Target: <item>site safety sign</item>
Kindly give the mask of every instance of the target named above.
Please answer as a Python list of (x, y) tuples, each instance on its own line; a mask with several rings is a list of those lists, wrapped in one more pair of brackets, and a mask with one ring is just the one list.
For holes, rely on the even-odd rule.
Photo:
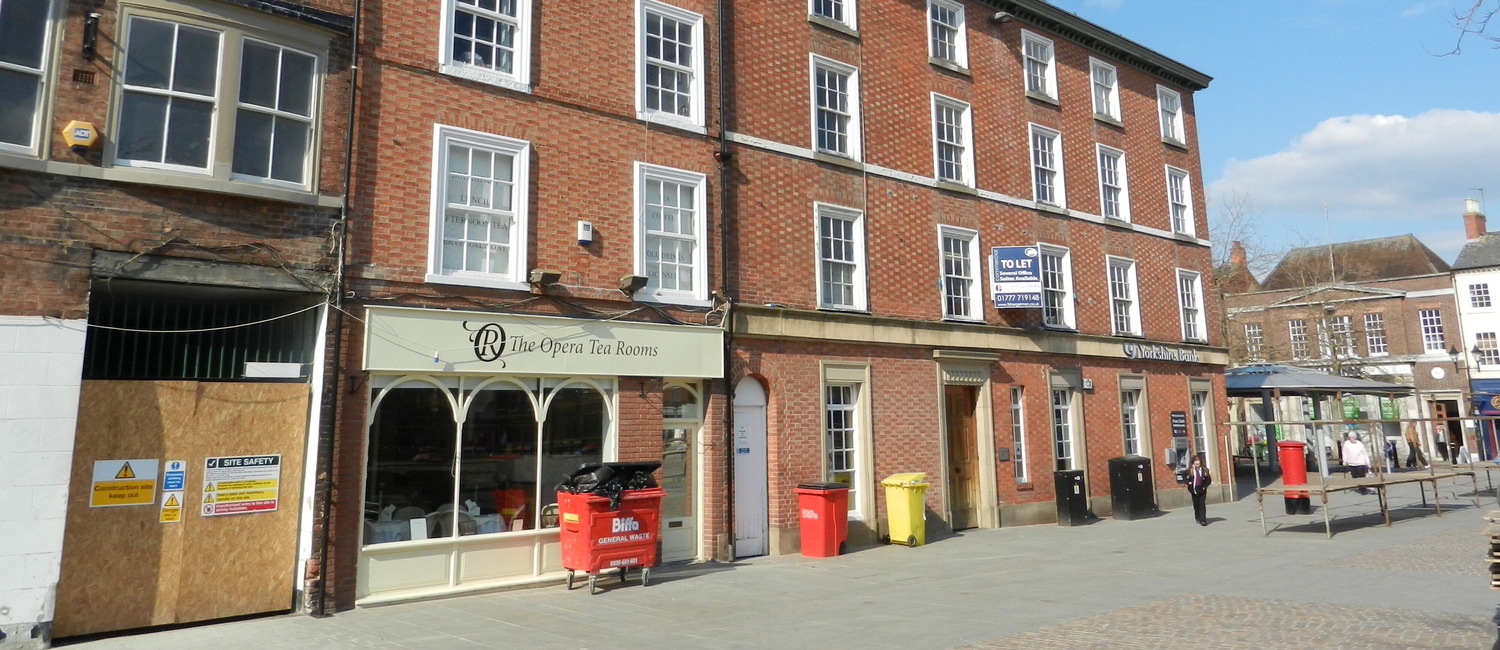
[(213, 457), (205, 459), (202, 507), (202, 516), (214, 516), (274, 511), (278, 508), (281, 459), (279, 454), (269, 455)]

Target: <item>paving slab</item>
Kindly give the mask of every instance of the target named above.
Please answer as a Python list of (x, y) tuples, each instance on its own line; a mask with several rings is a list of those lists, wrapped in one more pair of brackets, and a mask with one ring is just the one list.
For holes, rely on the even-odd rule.
[(1498, 507), (1490, 492), (1476, 507), (1466, 485), (1444, 485), (1442, 517), (1436, 515), (1416, 488), (1392, 488), (1393, 526), (1386, 528), (1374, 496), (1340, 493), (1329, 498), (1334, 538), (1326, 538), (1318, 503), (1312, 515), (1283, 515), (1279, 499), (1266, 500), (1269, 535), (1264, 535), (1254, 496), (1209, 507), (1210, 526), (1197, 526), (1189, 509), (1133, 521), (1106, 519), (1079, 527), (1027, 526), (936, 536), (923, 547), (885, 546), (862, 548), (837, 558), (763, 557), (732, 563), (659, 567), (649, 588), (633, 581), (593, 595), (559, 585), (362, 608), (320, 619), (291, 614), (55, 644), (85, 650), (278, 648), (328, 650), (351, 648), (763, 648), (768, 647), (951, 648), (1488, 648), (1497, 641), (1493, 616), (1500, 593), (1489, 590), (1484, 514)]

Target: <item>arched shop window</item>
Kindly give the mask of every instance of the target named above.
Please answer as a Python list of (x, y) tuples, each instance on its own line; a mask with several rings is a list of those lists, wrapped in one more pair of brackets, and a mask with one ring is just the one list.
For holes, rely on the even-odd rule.
[(556, 526), (555, 485), (582, 464), (611, 459), (611, 386), (588, 379), (478, 378), (404, 378), (374, 392), (366, 480), (365, 544), (532, 530)]

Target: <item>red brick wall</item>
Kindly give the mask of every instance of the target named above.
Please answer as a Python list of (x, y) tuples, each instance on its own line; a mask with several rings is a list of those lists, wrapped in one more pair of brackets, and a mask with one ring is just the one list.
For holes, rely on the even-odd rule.
[[(138, 253), (325, 271), (332, 271), (332, 222), (338, 211), (276, 201), (153, 185), (104, 181), (85, 177), (102, 164), (102, 145), (81, 156), (72, 153), (57, 133), (72, 120), (93, 122), (105, 140), (111, 137), (113, 110), (111, 99), (122, 27), (116, 2), (70, 2), (61, 26), (47, 136), (51, 144), (44, 158), (58, 163), (82, 165), (76, 172), (62, 166), (57, 173), (24, 172), (6, 166), (8, 156), (0, 156), (0, 237), (8, 246), (0, 260), (0, 314), (81, 317), (87, 310), (88, 268), (95, 250)], [(337, 196), (343, 185), (343, 148), (348, 96), (348, 39), (331, 35), (332, 48), (325, 61), (326, 73), (321, 91), (319, 193)], [(86, 61), (79, 56), (85, 14), (101, 13), (95, 58)], [(348, 13), (349, 1), (323, 0), (306, 3), (313, 8)], [(73, 81), (75, 70), (95, 74), (92, 84)], [(272, 26), (283, 19), (265, 17)]]
[[(925, 506), (938, 513), (946, 513), (946, 483), (942, 464), (941, 387), (930, 350), (826, 343), (739, 339), (732, 373), (767, 379), (770, 526), (789, 529), (799, 525), (794, 487), (801, 482), (824, 480), (824, 425), (821, 399), (823, 363), (869, 364), (870, 382), (861, 398), (869, 400), (872, 421), (868, 423), (874, 447), (860, 451), (873, 454), (878, 519), (884, 521), (886, 507), (879, 480), (900, 472), (926, 472), (931, 485), (926, 493)], [(1087, 439), (1085, 466), (1089, 491), (1091, 496), (1109, 496), (1108, 459), (1124, 455), (1119, 403), (1119, 375), (1143, 376), (1146, 384), (1146, 400), (1142, 413), (1143, 452), (1153, 456), (1153, 480), (1157, 490), (1176, 488), (1171, 468), (1162, 461), (1160, 450), (1171, 446), (1170, 412), (1190, 412), (1188, 379), (1206, 379), (1212, 383), (1210, 403), (1223, 404), (1223, 377), (1191, 364), (1090, 359), (1085, 362), (1005, 351), (990, 372), (994, 446), (1012, 448), (1010, 386), (1022, 386), (1029, 482), (1016, 483), (1013, 463), (980, 458), (995, 465), (997, 497), (1001, 505), (1048, 502), (1055, 498), (1049, 379), (1051, 370), (1081, 369), (1083, 378), (1093, 380), (1094, 389), (1077, 392), (1082, 420), (1074, 423), (1075, 439)], [(1209, 434), (1217, 439), (1225, 413), (1216, 410)]]
[[(1191, 91), (1166, 83), (1183, 94), (1189, 143), (1186, 149), (1161, 143), (1154, 77), (1114, 60), (1120, 78), (1123, 127), (1093, 119), (1087, 50), (1029, 25), (1026, 29), (1054, 40), (1058, 59), (1058, 106), (1024, 97), (1018, 23), (993, 24), (978, 4), (968, 4), (968, 77), (928, 64), (924, 2), (867, 1), (860, 4), (860, 38), (856, 40), (808, 22), (804, 13), (768, 2), (736, 5), (736, 26), (755, 26), (732, 33), (731, 75), (737, 90), (730, 129), (754, 137), (805, 148), (811, 147), (808, 54), (812, 52), (859, 67), (864, 161), (921, 177), (933, 176), (930, 92), (972, 102), (974, 157), (979, 188), (1025, 199), (1032, 196), (1027, 125), (1032, 122), (1061, 131), (1068, 208), (1098, 214), (1096, 142), (1126, 151), (1132, 222), (1170, 231), (1164, 165), (1186, 169), (1191, 179), (1197, 234), (1207, 237), (1206, 213), (1192, 117)], [(748, 147), (737, 147), (734, 162), (738, 181), (730, 190), (737, 209), (731, 256), (737, 265), (732, 290), (745, 302), (816, 308), (814, 200), (865, 210), (870, 311), (876, 315), (927, 320), (941, 319), (937, 225), (945, 224), (978, 230), (981, 247), (1047, 242), (1071, 248), (1080, 333), (1110, 334), (1105, 254), (1135, 258), (1146, 339), (1181, 341), (1175, 279), (1177, 267), (1204, 274), (1204, 314), (1220, 313), (1211, 285), (1209, 248), (932, 188)], [(1036, 310), (987, 311), (988, 323), (1033, 327), (1041, 324)], [(1210, 344), (1219, 344), (1220, 330), (1211, 323), (1205, 329)]]

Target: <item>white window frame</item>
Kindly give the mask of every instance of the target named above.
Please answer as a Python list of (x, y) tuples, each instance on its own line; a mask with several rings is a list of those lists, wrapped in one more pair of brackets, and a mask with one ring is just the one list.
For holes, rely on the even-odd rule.
[(1058, 97), (1056, 67), (1056, 48), (1052, 40), (1026, 30), (1021, 30), (1024, 90), (1029, 95), (1041, 96), (1056, 101)]
[(1132, 259), (1106, 255), (1106, 277), (1109, 288), (1111, 324), (1112, 334), (1137, 336), (1141, 335), (1140, 312), (1136, 262)]
[(1474, 361), (1480, 366), (1495, 366), (1500, 365), (1500, 340), (1495, 332), (1477, 332), (1474, 347), (1478, 352)]
[[(961, 3), (948, 0), (928, 0), (926, 12), (927, 40), (929, 48), (929, 58), (950, 63), (957, 66), (967, 68), (966, 20), (964, 7)], [(953, 50), (952, 57), (938, 51), (939, 44), (937, 38), (939, 26), (944, 30), (950, 30), (954, 40), (952, 44)], [(957, 21), (956, 26), (937, 22), (933, 15), (935, 7), (954, 13)]]
[(1258, 361), (1263, 360), (1264, 337), (1262, 323), (1244, 323), (1246, 359), (1253, 361)]
[(829, 481), (832, 474), (829, 464), (829, 387), (846, 386), (852, 389), (854, 402), (846, 411), (853, 419), (850, 433), (853, 444), (854, 459), (849, 470), (851, 474), (848, 511), (850, 520), (862, 520), (873, 516), (874, 469), (871, 454), (873, 447), (871, 423), (872, 415), (870, 391), (869, 367), (861, 365), (828, 363), (822, 366), (819, 388), (819, 422), (822, 475)]
[[(438, 46), (439, 73), (497, 86), (525, 93), (531, 93), (530, 75), (533, 28), (531, 0), (513, 0), (517, 16), (511, 17), (499, 12), (486, 10), (475, 5), (457, 0), (442, 0), (440, 36)], [(466, 7), (462, 11), (495, 21), (512, 25), (514, 30), (511, 71), (506, 72), (483, 65), (477, 65), (456, 59), (453, 55), (453, 44), (457, 36), (455, 32), (455, 14), (460, 10), (459, 5)]]
[(1115, 66), (1090, 56), (1090, 65), (1091, 91), (1093, 111), (1096, 117), (1104, 117), (1117, 122), (1121, 120), (1119, 92), (1119, 75)]
[[(302, 29), (271, 29), (215, 13), (170, 12), (149, 7), (124, 6), (118, 19), (122, 45), (117, 54), (117, 67), (112, 90), (113, 104), (110, 109), (112, 137), (106, 139), (105, 157), (109, 166), (192, 176), (266, 188), (277, 188), (300, 193), (316, 192), (322, 143), (323, 92), (329, 48), (329, 41)], [(308, 116), (297, 116), (309, 129), (300, 183), (234, 172), (236, 126), (239, 121), (241, 83), (243, 79), (245, 43), (252, 41), (311, 58)], [(126, 87), (132, 21), (140, 19), (208, 30), (218, 33), (218, 60), (216, 66), (216, 84), (213, 95), (194, 95), (175, 90)], [(201, 167), (168, 162), (121, 158), (120, 145), (124, 140), (121, 111), (126, 93), (177, 97), (211, 104), (213, 114), (209, 128), (206, 163)], [(253, 112), (267, 114), (262, 106)], [(294, 114), (275, 112), (278, 116)]]
[(689, 238), (669, 233), (654, 235), (646, 230), (644, 219), (647, 195), (646, 186), (650, 180), (694, 186), (693, 222), (694, 234), (691, 239), (694, 243), (692, 266), (695, 273), (695, 282), (691, 291), (658, 288), (650, 282), (633, 296), (635, 300), (705, 306), (709, 305), (708, 284), (707, 190), (707, 177), (702, 173), (637, 162), (634, 166), (635, 216), (634, 270), (636, 275), (650, 277), (646, 255), (646, 243), (649, 237), (662, 236), (671, 239), (685, 240)]
[[(529, 200), (530, 142), (437, 123), (433, 132), (432, 179), (430, 189), (428, 268), (425, 280), (430, 283), (450, 284), (524, 290), (529, 289), (527, 282), (530, 237)], [(509, 273), (496, 273), (465, 271), (444, 272), (442, 259), (447, 206), (448, 148), (454, 144), (511, 156), (512, 160), (511, 199), (510, 258), (511, 269)]]
[(1333, 315), (1318, 320), (1319, 344), (1320, 352), (1324, 358), (1338, 358), (1342, 359), (1355, 357), (1357, 353), (1356, 346), (1353, 339), (1352, 322), (1352, 317), (1348, 315)]
[(1367, 356), (1385, 356), (1389, 355), (1388, 343), (1384, 323), (1383, 314), (1378, 312), (1364, 314), (1363, 323), (1365, 330)]
[[(815, 240), (814, 245), (817, 252), (816, 279), (816, 289), (819, 308), (836, 310), (863, 311), (867, 309), (867, 299), (864, 212), (855, 209), (815, 201), (813, 211)], [(827, 280), (825, 267), (831, 263), (852, 266), (851, 303), (841, 304), (830, 301), (824, 285)], [(830, 219), (848, 222), (851, 232), (850, 252), (852, 259), (830, 259), (824, 240), (828, 234), (824, 228), (824, 221)]]
[(1185, 131), (1183, 117), (1183, 107), (1181, 94), (1158, 84), (1157, 89), (1158, 108), (1160, 119), (1161, 138), (1168, 143), (1179, 145), (1185, 145)]
[[(685, 129), (700, 134), (706, 133), (705, 108), (705, 83), (704, 20), (702, 15), (654, 0), (641, 0), (636, 6), (636, 101), (637, 117), (642, 120)], [(651, 14), (689, 24), (692, 41), (691, 61), (686, 65), (663, 62), (657, 65), (648, 59), (646, 43), (648, 39), (647, 26)], [(684, 116), (671, 112), (648, 108), (646, 79), (648, 67), (656, 65), (687, 72), (690, 76), (687, 105), (690, 113)]]
[(1121, 388), (1119, 392), (1122, 441), (1122, 454), (1127, 455), (1143, 455), (1141, 428), (1141, 402), (1144, 391), (1136, 388)]
[(1468, 285), (1469, 306), (1473, 309), (1487, 309), (1492, 307), (1493, 303), (1487, 282), (1475, 282)]
[(1306, 322), (1304, 319), (1290, 319), (1287, 323), (1291, 357), (1295, 360), (1304, 360), (1309, 358), (1309, 352)]
[(52, 71), (54, 56), (54, 34), (56, 30), (56, 8), (51, 0), (0, 0), (0, 20), (4, 19), (6, 7), (37, 3), (43, 6), (42, 12), (45, 17), (43, 21), (40, 48), (36, 67), (0, 61), (0, 70), (12, 73), (34, 77), (36, 94), (32, 109), (30, 126), (26, 130), (29, 134), (29, 142), (25, 144), (0, 142), (0, 153), (9, 153), (35, 157), (40, 155), (42, 146), (46, 139), (46, 127), (51, 117), (46, 109), (51, 92), (54, 75)]
[(1179, 268), (1176, 272), (1182, 339), (1189, 342), (1202, 342), (1206, 340), (1206, 326), (1201, 277), (1199, 272)]
[[(1100, 216), (1130, 222), (1130, 217), (1128, 180), (1125, 152), (1099, 143), (1097, 147), (1097, 159), (1100, 205)], [(1108, 207), (1110, 203), (1108, 199), (1113, 194), (1113, 215)]]
[[(1041, 279), (1043, 299), (1042, 320), (1044, 327), (1063, 329), (1075, 329), (1076, 325), (1073, 301), (1073, 283), (1071, 265), (1071, 253), (1068, 248), (1049, 244), (1038, 243), (1039, 257), (1039, 271)], [(1058, 259), (1059, 269), (1053, 270), (1047, 268), (1049, 257)], [(1049, 309), (1057, 311), (1056, 318), (1049, 318)], [(1048, 308), (1049, 298), (1057, 304)], [(1055, 286), (1049, 286), (1054, 280), (1053, 275), (1057, 276)]]
[[(974, 177), (972, 114), (971, 107), (968, 103), (932, 92), (931, 97), (931, 116), (933, 147), (933, 177), (938, 181), (973, 187), (975, 182)], [(959, 178), (944, 177), (943, 171), (942, 150), (944, 146), (959, 148), (957, 164), (961, 166)], [(944, 131), (955, 127), (939, 121), (944, 111), (956, 111), (960, 122), (956, 127), (960, 131), (958, 141), (945, 138)]]
[(1190, 390), (1190, 422), (1193, 448), (1191, 453), (1203, 455), (1205, 465), (1212, 465), (1212, 458), (1208, 451), (1209, 442), (1208, 429), (1208, 393), (1203, 391)]
[(1050, 421), (1052, 433), (1054, 468), (1057, 472), (1077, 469), (1078, 437), (1074, 432), (1075, 420), (1073, 408), (1077, 393), (1070, 388), (1052, 386), (1049, 391)]
[(1440, 309), (1423, 309), (1418, 311), (1419, 325), (1422, 338), (1424, 352), (1446, 354), (1446, 340)]
[(1061, 132), (1035, 124), (1030, 124), (1028, 131), (1028, 146), (1034, 199), (1038, 204), (1054, 206), (1060, 208), (1066, 208), (1066, 191), (1063, 158), (1063, 145)]
[(1025, 425), (1024, 398), (1024, 386), (1012, 385), (1010, 390), (1011, 438), (1012, 445), (1011, 458), (1013, 465), (1013, 475), (1015, 483), (1021, 484), (1030, 482), (1027, 463)]
[[(815, 152), (845, 157), (860, 161), (862, 153), (862, 138), (858, 68), (813, 53), (810, 57), (809, 82), (811, 145)], [(821, 100), (824, 94), (819, 91), (818, 77), (820, 71), (843, 76), (845, 80), (847, 100), (847, 106), (842, 113), (836, 108), (824, 106)], [(847, 120), (844, 135), (847, 144), (841, 149), (823, 147), (819, 136), (820, 116), (825, 112), (843, 116)]]
[[(857, 30), (857, 0), (809, 0), (809, 15), (825, 19), (833, 22), (842, 24), (852, 30)], [(838, 7), (842, 10), (843, 18), (837, 17), (818, 11), (820, 3), (826, 3)]]
[(1169, 165), (1165, 167), (1166, 179), (1168, 213), (1173, 232), (1193, 236), (1196, 230), (1191, 178), (1187, 171)]
[[(984, 293), (981, 278), (984, 261), (980, 256), (979, 233), (974, 230), (944, 225), (938, 225), (938, 237), (940, 292), (944, 319), (982, 322), (984, 315), (982, 298)], [(964, 258), (964, 268), (959, 268), (956, 274), (950, 266), (950, 254), (948, 245), (950, 241), (957, 243)], [(968, 296), (955, 296), (952, 289), (955, 285), (965, 287)], [(951, 308), (955, 303), (964, 307), (968, 313), (959, 313)]]

